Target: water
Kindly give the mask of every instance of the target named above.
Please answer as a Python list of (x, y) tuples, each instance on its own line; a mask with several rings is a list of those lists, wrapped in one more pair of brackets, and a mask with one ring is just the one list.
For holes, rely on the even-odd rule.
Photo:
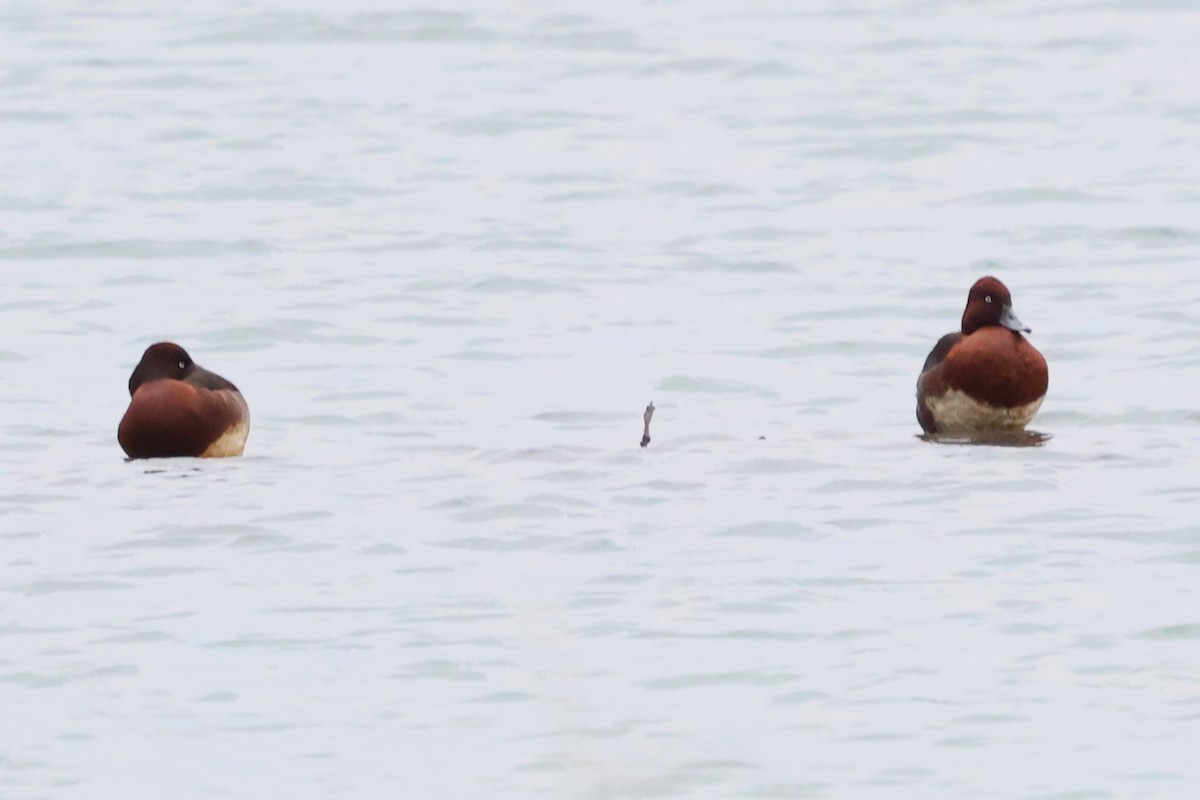
[[(460, 3), (439, 12), (380, 3), (9, 3), (0, 14), (0, 321), (0, 549), (0, 795), (5, 797), (1178, 798), (1197, 793), (1200, 615), (1197, 610), (1200, 317), (1197, 138), (1200, 10), (1177, 2), (555, 4)], [(944, 446), (920, 441), (912, 407), (915, 375), (933, 342), (956, 325), (971, 281), (987, 272), (1003, 278), (1051, 367), (1050, 393), (1034, 426), (1053, 437), (1038, 448)], [(129, 372), (148, 342), (170, 337), (246, 393), (254, 421), (245, 458), (220, 462), (125, 463), (115, 440)], [(656, 402), (651, 446), (639, 449), (642, 409)]]

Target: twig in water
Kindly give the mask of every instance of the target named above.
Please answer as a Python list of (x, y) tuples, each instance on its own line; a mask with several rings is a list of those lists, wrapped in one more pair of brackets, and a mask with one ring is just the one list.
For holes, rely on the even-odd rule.
[(645, 448), (651, 441), (649, 429), (650, 424), (655, 408), (653, 402), (650, 402), (644, 413), (644, 433), (641, 442), (641, 447)]

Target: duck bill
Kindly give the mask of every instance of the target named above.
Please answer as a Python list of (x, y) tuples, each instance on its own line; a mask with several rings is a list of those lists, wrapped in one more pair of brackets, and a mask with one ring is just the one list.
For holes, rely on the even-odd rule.
[(1011, 306), (1005, 305), (1001, 310), (999, 321), (1000, 325), (1015, 332), (1031, 333), (1031, 329), (1025, 326), (1014, 313)]

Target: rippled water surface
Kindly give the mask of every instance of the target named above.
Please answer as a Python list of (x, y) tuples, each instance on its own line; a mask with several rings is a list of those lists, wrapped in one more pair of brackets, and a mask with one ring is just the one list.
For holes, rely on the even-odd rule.
[[(1200, 6), (1167, 0), (1094, 2), (458, 3), (437, 10), (380, 2), (63, 3), (8, 2), (0, 11), (0, 583), (0, 795), (6, 798), (519, 798), (1186, 798), (1200, 793), (1200, 473), (1200, 94)], [(956, 326), (971, 281), (988, 272), (1003, 278), (1051, 367), (1050, 393), (1034, 427), (1053, 436), (1039, 448), (948, 446), (920, 441), (912, 410), (915, 375), (935, 339)], [(244, 390), (254, 418), (243, 459), (126, 463), (115, 440), (129, 373), (146, 344), (169, 337)], [(649, 448), (638, 448), (644, 406), (657, 404)]]

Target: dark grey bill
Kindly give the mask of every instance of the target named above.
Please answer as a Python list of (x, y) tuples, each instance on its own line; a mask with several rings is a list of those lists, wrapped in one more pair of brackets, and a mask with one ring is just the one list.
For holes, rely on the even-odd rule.
[(1031, 333), (1031, 329), (1023, 325), (1010, 306), (1006, 305), (1001, 310), (999, 324), (1013, 331)]

